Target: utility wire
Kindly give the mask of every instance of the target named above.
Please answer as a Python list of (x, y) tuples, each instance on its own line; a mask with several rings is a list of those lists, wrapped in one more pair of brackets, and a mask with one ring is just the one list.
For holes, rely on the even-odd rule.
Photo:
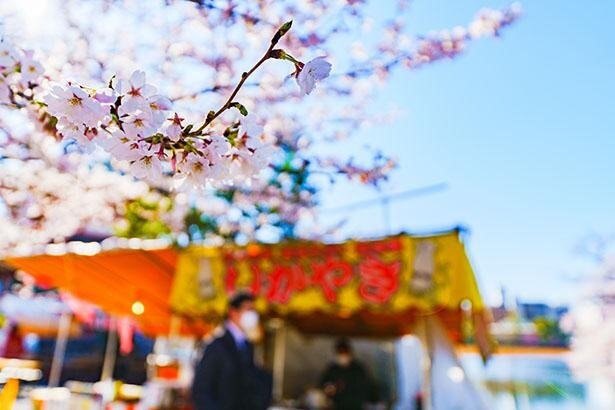
[(337, 207), (323, 209), (322, 212), (327, 213), (336, 213), (355, 210), (355, 209), (385, 204), (395, 201), (436, 193), (446, 190), (449, 187), (447, 183), (442, 182), (435, 184), (412, 189), (392, 194), (382, 195), (379, 197), (360, 201)]

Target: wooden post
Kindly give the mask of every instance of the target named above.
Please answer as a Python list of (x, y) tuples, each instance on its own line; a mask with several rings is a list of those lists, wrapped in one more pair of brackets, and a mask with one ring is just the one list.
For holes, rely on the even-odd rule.
[(286, 327), (282, 319), (272, 319), (271, 326), (275, 331), (274, 349), (273, 356), (273, 390), (272, 394), (274, 403), (279, 403), (283, 398), (284, 373), (286, 349)]
[(432, 345), (429, 327), (425, 316), (422, 316), (418, 321), (416, 328), (416, 336), (418, 336), (421, 342), (423, 354), (422, 355), (422, 368), (423, 372), (422, 389), (422, 400), (423, 410), (432, 410), (432, 404), (433, 390), (432, 381)]
[(175, 314), (172, 314), (171, 316), (169, 330), (169, 340), (174, 339), (180, 336), (181, 330), (181, 317)]
[(48, 387), (58, 387), (61, 379), (61, 373), (65, 357), (66, 347), (70, 333), (70, 330), (72, 318), (72, 314), (69, 312), (63, 312), (60, 317), (57, 336), (53, 356), (49, 379)]
[(117, 335), (116, 322), (114, 318), (110, 318), (108, 333), (105, 352), (102, 370), (100, 379), (101, 381), (112, 380), (113, 376), (113, 370), (114, 370), (117, 353)]
[(391, 397), (395, 398), (395, 402), (399, 397), (399, 379), (398, 370), (396, 364), (396, 358), (397, 358), (395, 345), (395, 341), (390, 341), (385, 344), (388, 355), (391, 359), (388, 366), (389, 376), (392, 381), (390, 393)]

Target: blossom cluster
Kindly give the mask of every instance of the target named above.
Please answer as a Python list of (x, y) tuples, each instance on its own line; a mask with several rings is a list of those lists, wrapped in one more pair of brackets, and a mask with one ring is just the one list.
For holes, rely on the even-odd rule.
[(17, 106), (25, 98), (32, 97), (32, 89), (38, 85), (42, 78), (44, 71), (42, 65), (34, 58), (34, 54), (32, 50), (24, 50), (16, 47), (5, 38), (0, 37), (0, 104), (11, 105)]
[(338, 169), (341, 174), (346, 176), (350, 180), (357, 180), (363, 184), (376, 186), (384, 180), (387, 180), (390, 174), (395, 168), (397, 164), (395, 160), (379, 154), (375, 156), (373, 164), (366, 166), (355, 163), (352, 159), (344, 163), (337, 162), (335, 158), (329, 158), (318, 161), (320, 165), (326, 168)]
[[(356, 77), (366, 77), (378, 72), (380, 76), (385, 75), (396, 66), (401, 65), (411, 69), (449, 58), (454, 58), (466, 49), (470, 41), (488, 37), (499, 36), (503, 28), (508, 27), (521, 17), (523, 11), (520, 3), (513, 3), (509, 6), (502, 9), (485, 8), (478, 11), (472, 21), (466, 26), (456, 26), (450, 29), (436, 30), (415, 38), (409, 38), (405, 32), (405, 20), (395, 20), (387, 27), (385, 37), (379, 44), (378, 48), (383, 58), (372, 61), (368, 61), (352, 70), (350, 74)], [(356, 43), (354, 55), (360, 60), (362, 47)]]
[(468, 35), (472, 38), (476, 38), (492, 36), (496, 36), (500, 34), (501, 29), (510, 25), (516, 21), (521, 15), (523, 11), (522, 7), (520, 3), (513, 3), (508, 8), (500, 10), (490, 9), (483, 9), (478, 12), (475, 19), (468, 28)]
[(120, 80), (109, 88), (88, 92), (82, 88), (71, 84), (64, 86), (55, 85), (44, 99), (49, 113), (58, 119), (56, 127), (61, 137), (73, 139), (85, 146), (95, 143), (109, 153), (115, 160), (128, 162), (130, 173), (136, 177), (151, 180), (159, 179), (164, 173), (174, 173), (180, 178), (187, 178), (196, 186), (244, 177), (249, 178), (267, 165), (271, 157), (271, 146), (260, 142), (261, 133), (257, 127), (247, 127), (247, 121), (242, 119), (236, 128), (234, 136), (190, 134), (185, 132), (187, 125), (179, 114), (171, 111), (172, 105), (169, 99), (158, 94), (156, 88), (146, 82), (144, 71), (136, 71), (125, 81)]
[(0, 175), (0, 196), (7, 218), (0, 218), (0, 253), (32, 253), (31, 246), (64, 239), (73, 235), (77, 232), (90, 229), (104, 229), (117, 220), (122, 212), (123, 203), (147, 193), (148, 188), (145, 183), (135, 183), (131, 177), (112, 172), (99, 165), (93, 168), (81, 167), (70, 173), (49, 167), (40, 161), (21, 162), (20, 167), (7, 166)]
[[(138, 178), (155, 181), (167, 174), (175, 176), (178, 182), (190, 181), (193, 186), (200, 187), (244, 180), (249, 180), (270, 164), (275, 157), (275, 146), (263, 138), (263, 129), (251, 118), (243, 105), (235, 101), (231, 101), (249, 74), (242, 75), (242, 80), (231, 97), (218, 112), (210, 111), (203, 125), (188, 124), (177, 112), (171, 112), (172, 104), (170, 99), (158, 93), (156, 87), (147, 83), (145, 73), (138, 69), (127, 79), (112, 79), (106, 88), (93, 89), (71, 83), (51, 85), (47, 91), (36, 91), (43, 96), (40, 102), (33, 90), (42, 82), (43, 66), (32, 58), (33, 52), (23, 51), (3, 41), (0, 57), (1, 77), (5, 83), (2, 97), (5, 104), (14, 103), (16, 95), (21, 96), (36, 107), (39, 119), (45, 122), (45, 127), (54, 131), (59, 138), (73, 140), (88, 150), (98, 146), (110, 154), (113, 159), (125, 163), (130, 174)], [(260, 62), (273, 58), (286, 59), (294, 63), (297, 82), (303, 94), (311, 94), (317, 82), (329, 76), (331, 65), (321, 56), (304, 65), (282, 50), (272, 48), (290, 28), (290, 22), (278, 30), (267, 53)], [(221, 131), (208, 125), (224, 111), (235, 107), (243, 116)]]
[(612, 383), (615, 379), (615, 253), (606, 253), (600, 257), (600, 264), (592, 276), (587, 279), (579, 299), (572, 304), (570, 312), (562, 320), (561, 327), (566, 331), (572, 333), (571, 352), (567, 358), (570, 366), (576, 378), (584, 381), (601, 379)]

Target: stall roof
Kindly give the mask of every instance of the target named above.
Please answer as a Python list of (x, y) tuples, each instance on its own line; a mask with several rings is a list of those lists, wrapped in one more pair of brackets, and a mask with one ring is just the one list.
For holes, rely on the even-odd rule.
[[(173, 248), (151, 250), (135, 249), (116, 249), (92, 255), (81, 255), (70, 253), (59, 255), (40, 255), (4, 259), (7, 263), (33, 276), (39, 285), (52, 288), (58, 288), (69, 292), (78, 298), (91, 302), (110, 314), (121, 316), (134, 316), (144, 332), (152, 334), (168, 334), (171, 317), (168, 305), (169, 294), (173, 279), (178, 252)], [(137, 300), (144, 304), (145, 311), (139, 316), (133, 314), (132, 307)]]

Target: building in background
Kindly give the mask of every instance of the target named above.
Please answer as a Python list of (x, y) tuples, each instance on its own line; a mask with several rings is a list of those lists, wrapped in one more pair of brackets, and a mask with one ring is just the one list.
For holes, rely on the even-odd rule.
[(499, 306), (492, 307), (493, 321), (491, 328), (492, 334), (501, 345), (568, 347), (569, 335), (560, 328), (560, 321), (568, 311), (568, 306), (552, 306), (543, 302), (525, 302), (517, 298), (512, 306), (508, 304), (506, 290), (501, 288), (501, 302)]

